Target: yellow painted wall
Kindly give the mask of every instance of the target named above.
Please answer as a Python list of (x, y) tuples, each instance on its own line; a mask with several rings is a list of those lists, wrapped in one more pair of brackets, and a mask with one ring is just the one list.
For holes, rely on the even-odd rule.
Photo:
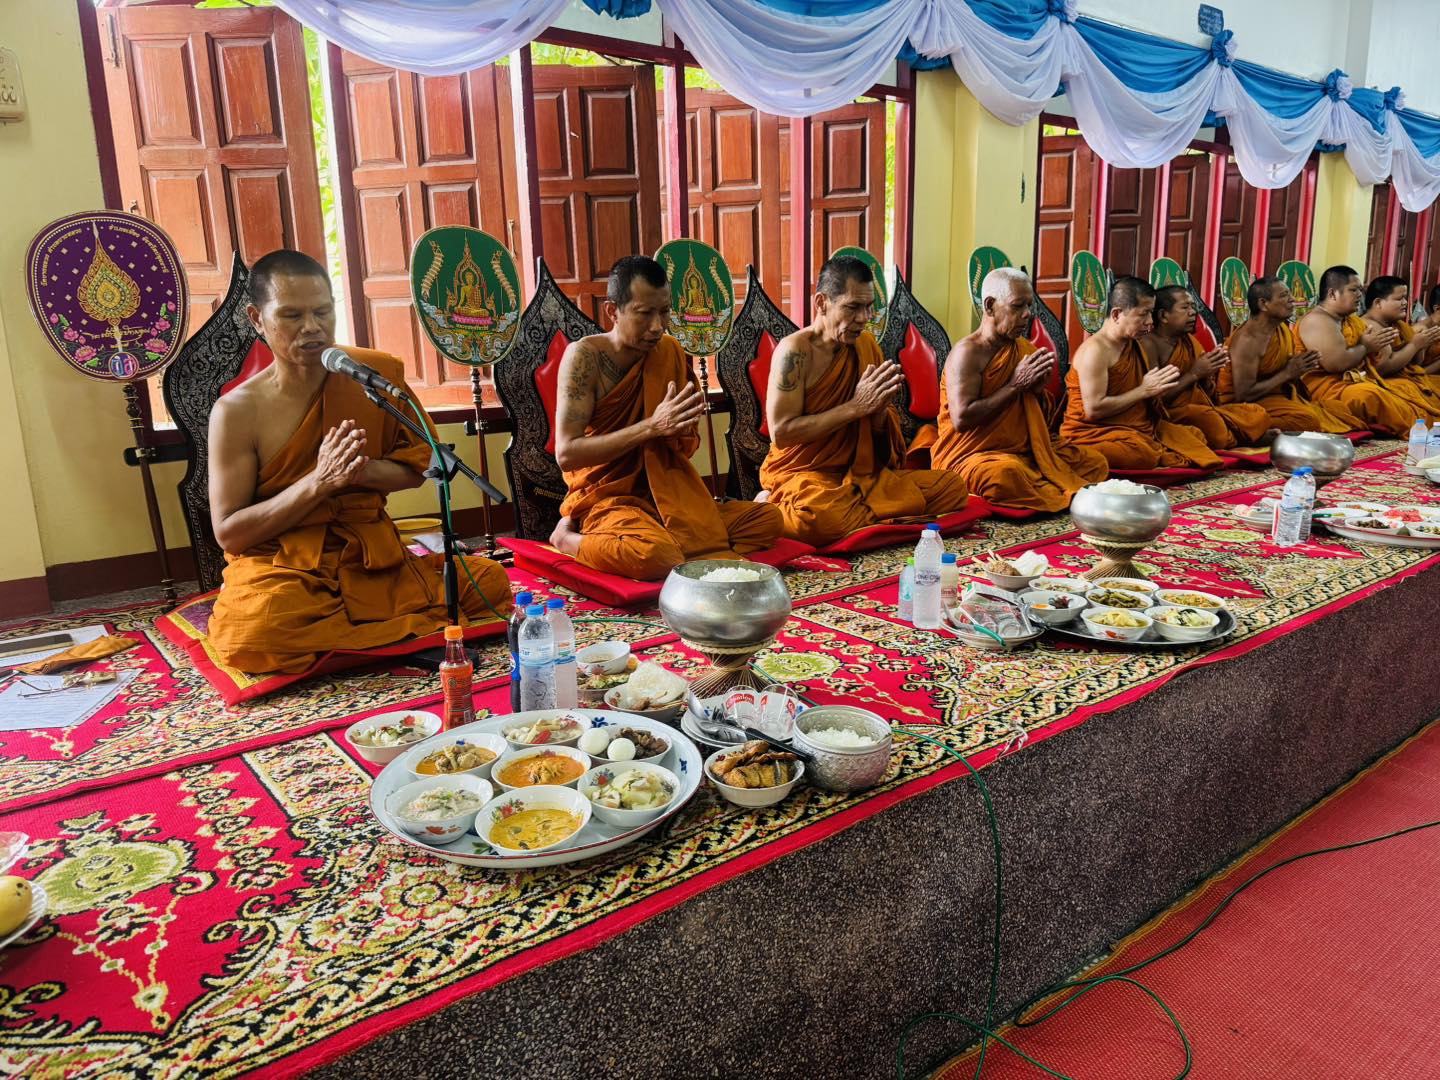
[(918, 298), (944, 325), (953, 340), (974, 330), (975, 321), (967, 276), (968, 257), (977, 246), (997, 246), (1017, 265), (1029, 265), (1034, 247), (1037, 150), (1040, 126), (1038, 120), (1019, 127), (1008, 126), (985, 109), (951, 69), (916, 73), (916, 138), (915, 191), (912, 281)]
[(1367, 253), (1374, 187), (1360, 184), (1340, 153), (1321, 154), (1317, 181), (1314, 224), (1310, 265), (1318, 278), (1325, 268), (1339, 264), (1354, 266), (1363, 274)]

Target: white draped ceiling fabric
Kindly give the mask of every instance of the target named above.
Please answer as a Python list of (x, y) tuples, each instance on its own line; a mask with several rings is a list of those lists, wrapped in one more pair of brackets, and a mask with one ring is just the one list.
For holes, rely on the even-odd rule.
[[(654, 0), (697, 61), (733, 95), (763, 111), (784, 116), (810, 116), (845, 105), (874, 86), (908, 41), (922, 57), (948, 57), (960, 78), (990, 112), (1010, 125), (1033, 121), (1063, 86), (1086, 141), (1113, 167), (1157, 167), (1182, 152), (1208, 120), (1220, 117), (1229, 131), (1237, 165), (1247, 182), (1259, 188), (1283, 188), (1297, 176), (1317, 144), (1343, 148), (1348, 164), (1363, 184), (1390, 179), (1405, 209), (1424, 210), (1440, 195), (1440, 152), (1424, 156), (1399, 115), (1404, 99), (1392, 91), (1374, 122), (1352, 103), (1353, 88), (1342, 72), (1332, 73), (1315, 103), (1288, 117), (1266, 108), (1247, 88), (1232, 64), (1237, 43), (1229, 32), (1217, 35), (1208, 60), (1187, 80), (1161, 90), (1130, 86), (1097, 52), (1076, 24), (1075, 0), (1046, 0), (1047, 13), (1036, 27), (1015, 26), (1015, 37), (980, 16), (969, 0), (828, 0), (804, 5), (793, 0)], [(562, 13), (567, 0), (275, 0), (278, 6), (337, 45), (388, 65), (431, 75), (447, 75), (485, 66), (532, 41)], [(585, 0), (593, 8), (646, 10), (645, 0)]]

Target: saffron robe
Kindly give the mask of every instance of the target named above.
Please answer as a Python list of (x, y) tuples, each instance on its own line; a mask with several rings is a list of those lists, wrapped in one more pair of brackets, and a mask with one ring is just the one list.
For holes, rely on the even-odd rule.
[[(637, 580), (659, 580), (683, 562), (704, 558), (735, 559), (770, 546), (781, 532), (780, 514), (773, 507), (753, 502), (716, 503), (690, 460), (663, 440), (652, 440), (613, 460), (564, 473), (568, 493), (561, 506), (562, 514), (572, 518), (581, 538), (576, 561), (592, 568)], [(695, 381), (686, 355), (678, 343), (667, 335), (598, 402), (586, 429), (586, 436), (609, 434), (629, 427), (652, 415), (672, 382), (678, 388)]]
[[(311, 667), (320, 654), (339, 648), (369, 649), (440, 630), (448, 623), (441, 572), (442, 556), (411, 556), (386, 510), (386, 494), (354, 487), (331, 497), (286, 533), (242, 553), (227, 553), (223, 584), (208, 624), (208, 639), (222, 663), (249, 673), (299, 672)], [(430, 463), (430, 447), (369, 401), (358, 383), (330, 373), (295, 432), (272, 458), (260, 465), (255, 502), (274, 497), (312, 472), (325, 434), (346, 419), (354, 420), (367, 434), (365, 455), (424, 470)], [(459, 570), (461, 622), (487, 621), (508, 614), (512, 599), (505, 572), (496, 562), (478, 557), (463, 557), (471, 575)], [(403, 387), (403, 364), (393, 356), (370, 350), (346, 348), (351, 355)]]
[[(934, 467), (953, 470), (963, 478), (969, 491), (996, 505), (1053, 512), (1066, 509), (1074, 493), (1085, 485), (1105, 480), (1109, 472), (1105, 457), (1095, 449), (1052, 440), (1041, 388), (1018, 395), (985, 425), (963, 430), (955, 429), (948, 404), (948, 379), (942, 381), (937, 436), (930, 453)], [(1008, 384), (1021, 361), (1036, 350), (1031, 342), (1023, 337), (999, 347), (982, 374), (980, 397), (989, 397)]]
[[(785, 535), (817, 547), (826, 546), (855, 531), (882, 522), (925, 521), (963, 508), (969, 496), (963, 480), (954, 473), (936, 470), (899, 470), (906, 452), (898, 418), (891, 407), (841, 426), (818, 439), (781, 448), (772, 443), (761, 469), (761, 483), (769, 492), (768, 501), (783, 514)], [(865, 330), (854, 346), (842, 346), (818, 382), (804, 391), (805, 414), (820, 414), (850, 401), (863, 371), (886, 361), (873, 336)]]
[[(1169, 418), (1176, 423), (1189, 424), (1202, 432), (1208, 445), (1215, 450), (1254, 445), (1273, 426), (1268, 412), (1261, 405), (1236, 402), (1217, 405), (1204, 387), (1197, 383), (1165, 403)], [(1204, 351), (1200, 341), (1192, 334), (1178, 342), (1168, 362), (1184, 375)]]
[[(1094, 422), (1086, 418), (1078, 371), (1073, 366), (1066, 375), (1067, 399), (1066, 410), (1060, 431), (1062, 439), (1094, 449), (1104, 456), (1112, 470), (1143, 470), (1178, 467), (1220, 468), (1224, 463), (1206, 444), (1203, 434), (1196, 427), (1170, 422), (1162, 404), (1155, 398), (1143, 398), (1119, 413)], [(1118, 396), (1139, 387), (1145, 375), (1143, 354), (1137, 342), (1128, 341), (1108, 374), (1107, 396)]]
[[(1416, 417), (1415, 407), (1389, 390), (1366, 370), (1374, 366), (1368, 362), (1364, 365), (1338, 375), (1321, 370), (1308, 373), (1301, 377), (1312, 398), (1330, 407), (1338, 405), (1361, 421), (1362, 427), (1393, 436), (1405, 436)], [(1366, 329), (1363, 319), (1356, 315), (1350, 315), (1339, 325), (1347, 347), (1352, 347), (1360, 341)], [(1299, 346), (1305, 347), (1302, 338)]]
[[(1427, 374), (1417, 359), (1413, 358), (1399, 373), (1382, 376), (1372, 362), (1367, 367), (1369, 374), (1388, 390), (1402, 398), (1413, 408), (1415, 415), (1432, 421), (1440, 419), (1440, 387), (1436, 386), (1435, 377)], [(1415, 329), (1405, 320), (1395, 324), (1398, 335), (1394, 348), (1406, 347), (1415, 336)]]
[[(1365, 429), (1365, 423), (1337, 402), (1322, 403), (1312, 399), (1303, 382), (1294, 380), (1255, 403), (1264, 407), (1273, 425), (1286, 432), (1312, 431), (1341, 434)], [(1282, 322), (1272, 333), (1257, 366), (1256, 379), (1262, 381), (1273, 377), (1300, 351), (1299, 340), (1292, 325)], [(1222, 403), (1237, 403), (1231, 366), (1227, 365), (1217, 373), (1217, 395)], [(1233, 348), (1236, 330), (1227, 341), (1227, 346)]]

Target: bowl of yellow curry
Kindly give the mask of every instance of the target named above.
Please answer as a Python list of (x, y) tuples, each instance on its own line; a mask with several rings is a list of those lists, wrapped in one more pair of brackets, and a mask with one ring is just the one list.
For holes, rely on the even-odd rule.
[(574, 787), (581, 776), (591, 768), (590, 756), (574, 747), (564, 746), (533, 748), (509, 752), (496, 761), (491, 771), (491, 780), (499, 791), (506, 792), (537, 786)]
[(475, 832), (501, 854), (532, 854), (556, 848), (568, 842), (584, 828), (591, 818), (591, 802), (573, 787), (541, 785), (502, 793), (483, 806), (475, 819)]
[(1153, 619), (1142, 611), (1133, 611), (1103, 607), (1093, 607), (1081, 612), (1081, 618), (1090, 633), (1097, 637), (1110, 640), (1135, 641), (1145, 636), (1153, 624)]

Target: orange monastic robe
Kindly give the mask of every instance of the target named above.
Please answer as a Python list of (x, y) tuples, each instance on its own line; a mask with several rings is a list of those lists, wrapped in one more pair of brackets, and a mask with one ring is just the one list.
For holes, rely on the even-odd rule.
[[(961, 431), (954, 428), (948, 402), (947, 380), (942, 380), (937, 437), (930, 456), (936, 468), (954, 470), (963, 478), (969, 490), (995, 505), (1054, 512), (1066, 509), (1074, 493), (1087, 484), (1102, 481), (1109, 475), (1106, 459), (1098, 450), (1052, 440), (1040, 389), (1020, 395), (986, 425)], [(999, 348), (983, 372), (980, 396), (989, 397), (1008, 384), (1020, 362), (1036, 350), (1031, 342), (1022, 337)]]
[[(893, 407), (838, 428), (819, 439), (782, 448), (772, 445), (761, 468), (761, 483), (769, 492), (768, 501), (784, 515), (784, 534), (817, 547), (824, 547), (859, 529), (882, 522), (927, 520), (961, 509), (969, 496), (963, 480), (953, 473), (936, 470), (896, 470), (906, 454), (902, 435)], [(818, 382), (804, 390), (806, 414), (819, 414), (851, 400), (862, 372), (885, 360), (874, 337), (866, 330), (853, 347), (842, 346)]]
[[(614, 460), (563, 474), (569, 491), (561, 508), (582, 535), (576, 560), (586, 566), (638, 580), (659, 580), (685, 561), (704, 558), (735, 559), (770, 546), (780, 533), (782, 519), (774, 507), (745, 501), (716, 504), (688, 457), (664, 440), (652, 440)], [(672, 382), (679, 387), (694, 379), (685, 352), (674, 339), (666, 335), (643, 360), (635, 364), (596, 406), (585, 435), (607, 434), (632, 426), (654, 412)]]
[[(1302, 382), (1295, 380), (1287, 384), (1283, 389), (1264, 397), (1255, 403), (1264, 407), (1274, 426), (1286, 432), (1310, 431), (1342, 434), (1365, 429), (1364, 422), (1344, 409), (1338, 402), (1322, 404), (1312, 399)], [(1256, 380), (1269, 379), (1278, 373), (1300, 349), (1294, 326), (1282, 322), (1272, 333), (1257, 366)], [(1231, 366), (1226, 364), (1217, 374), (1217, 395), (1222, 403), (1237, 403)], [(1233, 331), (1226, 345), (1232, 349), (1235, 335)]]
[[(1440, 420), (1440, 389), (1434, 377), (1428, 374), (1417, 360), (1413, 359), (1397, 374), (1381, 376), (1373, 364), (1368, 365), (1370, 374), (1388, 390), (1401, 397), (1412, 406), (1417, 416), (1422, 416), (1428, 420)], [(1414, 327), (1405, 320), (1395, 324), (1398, 335), (1396, 348), (1407, 346), (1415, 336)]]
[[(1217, 405), (1201, 385), (1196, 384), (1164, 404), (1171, 421), (1193, 426), (1201, 431), (1210, 447), (1217, 450), (1254, 445), (1272, 426), (1270, 416), (1261, 405), (1236, 402)], [(1176, 346), (1168, 361), (1184, 375), (1205, 349), (1194, 335), (1187, 335)]]
[[(222, 663), (249, 673), (298, 672), (312, 666), (318, 655), (336, 649), (368, 649), (437, 631), (447, 624), (439, 556), (417, 557), (409, 554), (385, 509), (386, 497), (382, 492), (353, 489), (332, 497), (283, 535), (240, 554), (227, 553), (222, 587), (208, 625), (208, 638)], [(398, 462), (422, 471), (430, 462), (430, 447), (370, 402), (357, 382), (334, 374), (327, 376), (300, 425), (278, 453), (260, 466), (255, 501), (269, 499), (296, 483), (314, 468), (324, 435), (344, 420), (353, 419), (367, 431), (366, 456)], [(464, 560), (484, 596), (476, 592), (462, 568), (460, 575), (460, 601), (463, 621), (487, 621), (508, 614), (511, 601), (506, 572), (492, 560), (471, 556)], [(401, 385), (404, 365), (392, 355), (348, 347), (349, 354)]]
[[(1415, 407), (1388, 389), (1362, 368), (1355, 368), (1339, 376), (1319, 369), (1301, 377), (1312, 398), (1332, 408), (1337, 405), (1360, 420), (1363, 427), (1391, 436), (1404, 436), (1416, 418)], [(1347, 346), (1352, 346), (1360, 341), (1366, 329), (1363, 319), (1356, 315), (1350, 315), (1340, 325)], [(1302, 338), (1299, 347), (1306, 348)]]
[[(1067, 396), (1066, 412), (1060, 431), (1062, 438), (1076, 444), (1094, 448), (1106, 458), (1111, 469), (1132, 470), (1177, 467), (1219, 468), (1224, 463), (1206, 444), (1203, 434), (1193, 427), (1168, 421), (1162, 405), (1154, 398), (1140, 400), (1121, 413), (1096, 421), (1086, 420), (1078, 370), (1072, 367), (1066, 376)], [(1128, 341), (1108, 374), (1107, 395), (1117, 396), (1141, 386), (1145, 371), (1143, 355), (1137, 342)]]

